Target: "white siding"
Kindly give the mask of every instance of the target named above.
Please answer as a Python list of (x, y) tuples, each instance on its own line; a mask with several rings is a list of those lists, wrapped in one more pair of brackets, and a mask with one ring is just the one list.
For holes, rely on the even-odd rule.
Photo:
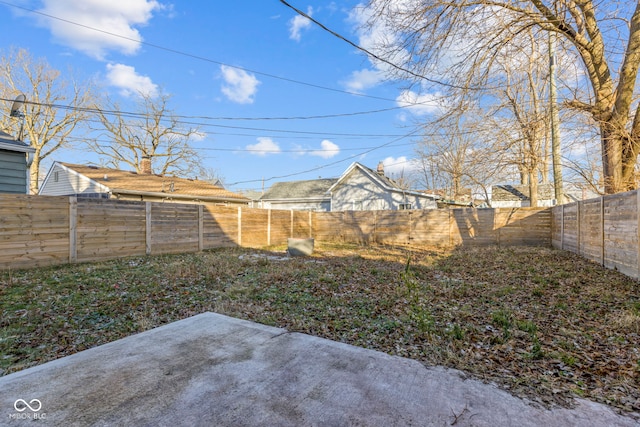
[(340, 184), (333, 189), (332, 196), (332, 211), (359, 210), (389, 210), (394, 209), (393, 204), (393, 197), (379, 184), (373, 181), (359, 169), (355, 168)]
[(401, 205), (410, 204), (412, 209), (437, 209), (436, 202), (429, 197), (418, 195), (412, 192), (405, 193), (401, 191), (393, 191), (384, 187), (379, 183), (373, 180), (366, 174), (358, 168), (355, 168), (342, 182), (333, 189), (331, 211), (358, 210), (399, 210)]
[(103, 186), (82, 175), (72, 172), (56, 163), (49, 172), (40, 190), (39, 194), (43, 195), (60, 196), (65, 195), (104, 193), (108, 190)]
[(331, 206), (330, 201), (310, 201), (293, 200), (289, 201), (264, 201), (261, 207), (265, 209), (284, 210), (316, 211), (329, 211)]

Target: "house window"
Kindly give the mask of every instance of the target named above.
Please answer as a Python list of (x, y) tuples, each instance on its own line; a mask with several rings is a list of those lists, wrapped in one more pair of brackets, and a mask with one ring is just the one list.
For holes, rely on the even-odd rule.
[(55, 171), (54, 174), (54, 182), (58, 182), (59, 180), (59, 171)]
[(412, 204), (410, 203), (402, 203), (400, 204), (399, 205), (399, 210), (408, 210), (412, 209)]

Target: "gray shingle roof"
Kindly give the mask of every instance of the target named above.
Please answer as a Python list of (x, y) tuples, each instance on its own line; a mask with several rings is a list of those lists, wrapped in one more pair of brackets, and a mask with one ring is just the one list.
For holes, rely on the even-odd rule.
[[(492, 187), (492, 201), (516, 201), (529, 200), (529, 185), (498, 185)], [(552, 200), (554, 197), (554, 189), (552, 184), (538, 184), (538, 198), (544, 200)]]
[(15, 138), (7, 133), (0, 131), (0, 144), (3, 149), (11, 151), (27, 152), (31, 152), (35, 151), (35, 149), (22, 141), (19, 141)]
[(338, 180), (334, 178), (332, 179), (321, 179), (300, 181), (284, 182), (280, 182), (273, 184), (271, 188), (260, 198), (263, 200), (286, 199), (322, 198), (326, 196), (327, 190)]

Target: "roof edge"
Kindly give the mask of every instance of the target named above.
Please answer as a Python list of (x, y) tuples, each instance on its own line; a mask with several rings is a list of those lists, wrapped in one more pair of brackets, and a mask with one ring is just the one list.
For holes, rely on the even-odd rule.
[(128, 194), (140, 196), (144, 196), (159, 197), (167, 199), (195, 200), (210, 201), (222, 201), (249, 202), (252, 200), (243, 196), (239, 197), (211, 196), (199, 196), (176, 193), (156, 192), (111, 188), (110, 191), (113, 194)]

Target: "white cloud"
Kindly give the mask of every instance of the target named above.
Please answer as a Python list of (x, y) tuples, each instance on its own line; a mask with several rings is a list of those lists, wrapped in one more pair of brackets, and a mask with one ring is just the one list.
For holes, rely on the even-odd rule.
[(265, 156), (268, 154), (272, 154), (280, 152), (281, 150), (277, 142), (268, 137), (257, 137), (258, 143), (252, 144), (246, 146), (246, 150), (250, 150), (250, 154), (261, 156)]
[(154, 97), (158, 94), (158, 86), (148, 77), (137, 74), (134, 67), (121, 64), (106, 64), (107, 73), (106, 77), (109, 85), (119, 88), (122, 96), (128, 97), (134, 95), (142, 95)]
[(442, 100), (442, 96), (440, 93), (430, 94), (419, 94), (416, 92), (409, 90), (404, 90), (396, 99), (397, 106), (406, 107), (415, 114), (421, 116), (431, 114), (440, 113), (443, 109)]
[[(44, 0), (43, 7), (39, 12), (60, 18), (64, 21), (44, 17), (40, 18), (40, 25), (48, 28), (56, 41), (63, 45), (71, 47), (102, 61), (107, 51), (113, 50), (124, 54), (133, 55), (139, 50), (142, 38), (135, 26), (144, 26), (151, 20), (153, 11), (164, 8), (161, 4), (154, 0), (129, 0), (125, 2), (110, 0), (96, 0), (84, 1), (80, 3), (76, 0)], [(65, 21), (83, 24), (81, 26), (71, 24)], [(120, 36), (116, 38), (113, 34)]]
[[(301, 15), (297, 15), (289, 21), (289, 34), (290, 39), (297, 41), (301, 41), (301, 32), (311, 27), (312, 22), (307, 18)], [(310, 5), (307, 10), (307, 14), (312, 17), (313, 10)]]
[(194, 133), (190, 136), (190, 139), (196, 142), (200, 142), (205, 140), (208, 138), (208, 134), (204, 132), (199, 131)]
[(223, 93), (231, 101), (242, 104), (252, 104), (254, 101), (254, 97), (257, 91), (257, 87), (261, 82), (252, 74), (250, 74), (243, 70), (228, 66), (222, 65), (220, 67), (225, 84), (223, 84), (221, 89)]
[[(398, 48), (399, 42), (397, 30), (382, 20), (376, 20), (369, 26), (368, 21), (371, 17), (372, 9), (362, 4), (358, 4), (349, 14), (349, 20), (352, 24), (358, 38), (358, 45), (363, 48), (395, 64), (402, 65), (408, 57), (408, 52), (402, 48)], [(368, 57), (373, 67), (353, 72), (348, 80), (343, 83), (348, 90), (359, 92), (379, 84), (395, 70), (392, 66), (387, 63)], [(390, 46), (397, 47), (388, 51)], [(396, 3), (401, 5), (402, 1)]]
[(384, 75), (378, 70), (365, 69), (354, 71), (349, 78), (343, 83), (346, 89), (350, 91), (359, 93), (363, 92), (367, 89), (374, 87), (384, 80)]
[(311, 151), (309, 154), (313, 156), (317, 156), (326, 159), (333, 157), (339, 154), (340, 150), (339, 146), (331, 141), (327, 140), (323, 140), (321, 143), (321, 149), (319, 150)]
[(405, 156), (401, 156), (397, 158), (392, 157), (388, 157), (383, 160), (385, 175), (389, 177), (396, 178), (403, 176), (407, 176), (414, 172), (419, 171), (419, 165), (417, 159), (409, 159)]

